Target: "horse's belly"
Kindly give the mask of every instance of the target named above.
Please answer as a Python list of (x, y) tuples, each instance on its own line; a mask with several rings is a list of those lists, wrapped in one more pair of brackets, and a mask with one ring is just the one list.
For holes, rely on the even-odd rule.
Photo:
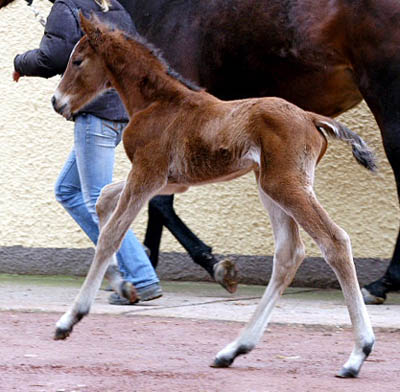
[(283, 98), (297, 105), (306, 110), (329, 116), (335, 116), (357, 105), (363, 99), (355, 82), (351, 70), (343, 65), (324, 65), (326, 61), (322, 56), (319, 64), (306, 66), (301, 63), (283, 61), (280, 65), (258, 69), (249, 69), (246, 74), (242, 73), (240, 82), (226, 78), (218, 81), (208, 90), (215, 95), (227, 99), (239, 99), (251, 97), (263, 97), (274, 96)]
[(355, 106), (362, 100), (362, 96), (353, 78), (352, 72), (348, 69), (342, 66), (338, 66), (331, 69), (315, 71), (308, 74), (299, 74), (293, 79), (288, 75), (287, 79), (281, 80), (274, 93), (301, 107), (305, 110), (311, 111), (328, 116), (336, 116)]

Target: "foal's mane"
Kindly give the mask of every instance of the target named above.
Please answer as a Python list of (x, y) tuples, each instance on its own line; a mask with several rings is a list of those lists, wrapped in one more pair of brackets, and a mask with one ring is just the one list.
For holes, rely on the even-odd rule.
[(145, 38), (137, 33), (133, 36), (128, 35), (122, 32), (123, 36), (128, 40), (132, 40), (140, 44), (147, 49), (150, 53), (152, 55), (166, 68), (166, 73), (170, 76), (177, 80), (190, 89), (194, 91), (201, 91), (202, 89), (193, 82), (185, 78), (172, 68), (169, 64), (165, 59), (161, 50), (156, 47)]
[(145, 53), (147, 53), (150, 55), (160, 63), (166, 71), (166, 74), (170, 76), (182, 84), (186, 87), (193, 91), (200, 91), (204, 90), (193, 82), (185, 78), (173, 69), (169, 64), (164, 58), (161, 50), (157, 48), (145, 38), (138, 33), (129, 34), (114, 27), (100, 21), (97, 18), (93, 17), (91, 19), (92, 23), (94, 21), (97, 26), (101, 28), (102, 32), (105, 34), (113, 34), (114, 43), (119, 46), (117, 40), (121, 40), (121, 46), (124, 46), (122, 41), (133, 42), (138, 44), (145, 49)]
[[(190, 89), (194, 91), (200, 91), (203, 89), (190, 80), (189, 80), (185, 78), (172, 68), (169, 64), (164, 58), (161, 50), (157, 48), (145, 39), (146, 42), (143, 43), (144, 46), (148, 48), (151, 53), (152, 54), (165, 66), (167, 70), (167, 74), (174, 78)], [(141, 38), (144, 40), (143, 36)]]

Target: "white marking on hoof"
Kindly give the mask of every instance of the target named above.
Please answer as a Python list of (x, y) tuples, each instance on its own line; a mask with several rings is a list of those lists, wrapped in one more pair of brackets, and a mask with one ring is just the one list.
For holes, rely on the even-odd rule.
[(235, 263), (229, 260), (223, 260), (214, 265), (214, 278), (216, 282), (226, 289), (229, 293), (233, 293), (237, 290), (238, 282), (238, 271)]
[(382, 304), (385, 302), (385, 298), (379, 297), (376, 296), (370, 293), (367, 289), (363, 288), (361, 290), (365, 304)]
[(73, 322), (73, 318), (70, 311), (68, 311), (60, 318), (56, 324), (56, 329), (54, 337), (54, 340), (61, 340), (67, 338), (70, 334), (72, 330)]

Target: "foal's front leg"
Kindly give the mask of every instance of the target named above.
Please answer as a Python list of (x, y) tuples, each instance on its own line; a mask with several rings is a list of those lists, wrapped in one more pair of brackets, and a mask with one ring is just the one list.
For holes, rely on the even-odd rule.
[[(125, 185), (125, 181), (121, 181), (119, 182), (110, 184), (105, 186), (102, 190), (101, 195), (96, 205), (96, 211), (99, 218), (99, 226), (100, 232), (110, 218), (117, 206), (120, 195)], [(106, 271), (105, 276), (113, 290), (121, 296), (127, 299), (133, 304), (138, 298), (136, 290), (134, 286), (131, 282), (124, 280), (119, 270), (116, 254), (114, 254), (110, 263)]]
[(64, 339), (69, 336), (75, 324), (79, 322), (88, 313), (103, 279), (104, 275), (114, 253), (118, 250), (127, 231), (140, 210), (149, 198), (161, 188), (163, 184), (157, 186), (157, 182), (153, 183), (152, 187), (145, 189), (139, 185), (137, 187), (137, 180), (131, 171), (125, 186), (122, 192), (116, 209), (113, 213), (111, 217), (101, 229), (96, 248), (94, 259), (81, 289), (72, 306), (59, 320), (56, 325), (55, 340)]
[(234, 360), (238, 356), (250, 352), (258, 342), (262, 336), (268, 323), (272, 311), (275, 304), (285, 289), (291, 282), (294, 277), (297, 270), (304, 258), (304, 247), (300, 238), (298, 226), (296, 222), (289, 216), (259, 188), (260, 198), (264, 206), (268, 210), (270, 217), (275, 239), (276, 246), (273, 263), (273, 270), (271, 278), (264, 294), (256, 310), (251, 319), (237, 339), (228, 345), (218, 353), (212, 365), (214, 367), (228, 367)]

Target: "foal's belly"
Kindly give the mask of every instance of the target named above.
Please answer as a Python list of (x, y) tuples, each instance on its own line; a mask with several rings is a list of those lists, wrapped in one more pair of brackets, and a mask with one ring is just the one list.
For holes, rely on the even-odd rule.
[(230, 181), (244, 175), (257, 168), (257, 163), (248, 159), (246, 159), (229, 166), (224, 166), (222, 162), (221, 163), (215, 162), (215, 170), (207, 169), (208, 164), (202, 165), (192, 165), (186, 166), (188, 170), (183, 170), (181, 165), (178, 166), (172, 165), (169, 172), (168, 179), (168, 185), (179, 186), (187, 186), (185, 187), (204, 185), (213, 183)]

